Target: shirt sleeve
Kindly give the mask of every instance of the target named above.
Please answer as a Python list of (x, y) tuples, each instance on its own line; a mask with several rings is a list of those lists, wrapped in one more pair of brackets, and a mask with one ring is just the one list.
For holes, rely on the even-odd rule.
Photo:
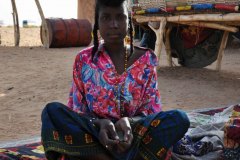
[(73, 67), (73, 76), (72, 85), (70, 89), (70, 92), (68, 102), (68, 108), (69, 108), (74, 111), (79, 113), (80, 112), (85, 113), (87, 108), (86, 107), (87, 105), (84, 94), (84, 86), (82, 80), (82, 73), (81, 75), (82, 65), (83, 65), (80, 59), (80, 55), (79, 53), (76, 57)]
[(143, 97), (142, 104), (138, 109), (136, 113), (136, 115), (142, 116), (146, 116), (151, 114), (156, 113), (161, 111), (161, 102), (160, 93), (158, 89), (157, 73), (156, 68), (157, 67), (154, 67), (149, 77)]

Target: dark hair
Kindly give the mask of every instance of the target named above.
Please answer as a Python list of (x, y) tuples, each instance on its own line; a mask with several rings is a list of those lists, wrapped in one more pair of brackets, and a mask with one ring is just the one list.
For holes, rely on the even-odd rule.
[[(98, 33), (99, 25), (98, 21), (99, 17), (99, 8), (101, 8), (103, 6), (116, 7), (121, 6), (124, 2), (128, 3), (127, 2), (126, 0), (96, 0), (95, 13), (95, 23), (93, 29), (93, 42), (94, 46), (92, 52), (93, 57), (95, 53), (98, 49), (99, 44)], [(133, 51), (133, 30), (131, 14), (129, 14), (129, 27), (128, 25), (130, 40), (130, 56), (132, 55)]]

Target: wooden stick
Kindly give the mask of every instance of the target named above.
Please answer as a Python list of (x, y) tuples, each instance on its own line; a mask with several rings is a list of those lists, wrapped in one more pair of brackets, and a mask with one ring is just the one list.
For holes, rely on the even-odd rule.
[(171, 68), (173, 66), (172, 63), (171, 47), (170, 42), (170, 35), (172, 28), (172, 27), (171, 25), (168, 29), (167, 27), (166, 36), (165, 46), (167, 57), (168, 64)]
[(209, 28), (215, 29), (222, 30), (230, 32), (234, 32), (235, 33), (239, 31), (240, 30), (236, 27), (235, 27), (224, 25), (219, 24), (215, 23), (199, 22), (181, 22), (177, 21), (179, 22), (172, 22), (175, 23), (186, 25), (195, 26)]
[(152, 21), (160, 21), (164, 18), (167, 18), (167, 21), (170, 22), (176, 22), (180, 21), (181, 22), (198, 21), (204, 21), (221, 22), (226, 22), (231, 21), (235, 22), (236, 21), (240, 21), (240, 13), (229, 13), (224, 15), (222, 14), (202, 14), (184, 15), (170, 16), (166, 17), (162, 16), (148, 16), (136, 15), (132, 17), (135, 19), (136, 19), (136, 21), (140, 23)]
[[(215, 24), (219, 24), (220, 25), (234, 27), (239, 28), (240, 24), (240, 22), (238, 21), (234, 22), (212, 22)], [(171, 23), (176, 25), (174, 26), (179, 26), (179, 24), (178, 25), (179, 22), (170, 22)], [(200, 21), (192, 21), (195, 22), (202, 22)], [(187, 22), (181, 22), (180, 23), (189, 23)], [(207, 22), (203, 22), (205, 23), (209, 23), (211, 21)]]
[(46, 20), (43, 13), (41, 6), (38, 0), (35, 0), (37, 7), (39, 11), (40, 17), (41, 15), (42, 25), (42, 30), (43, 40), (43, 44), (45, 48), (49, 48), (49, 32)]
[(218, 24), (222, 24), (232, 26), (238, 26), (239, 27), (240, 26), (240, 22), (236, 21), (232, 22), (217, 22)]
[(20, 38), (20, 32), (19, 25), (18, 14), (16, 6), (15, 0), (11, 0), (12, 4), (13, 14), (12, 12), (13, 17), (14, 27), (14, 32), (15, 46), (19, 46)]
[(221, 64), (224, 53), (224, 51), (226, 47), (229, 34), (229, 32), (225, 31), (222, 38), (221, 44), (219, 50), (217, 61), (217, 63), (216, 70), (219, 71), (221, 70)]
[(159, 29), (154, 29), (150, 24), (149, 27), (155, 32), (156, 36), (156, 40), (155, 49), (155, 53), (157, 56), (160, 63), (160, 61), (161, 51), (163, 43), (163, 37), (165, 30), (166, 22), (167, 24), (166, 17), (165, 19), (161, 19), (163, 20), (161, 21)]
[(222, 21), (220, 22), (227, 21), (240, 21), (240, 14), (238, 13), (230, 13), (228, 14), (224, 14), (226, 15), (220, 14), (203, 14), (187, 15), (182, 15), (170, 17), (169, 18), (168, 20), (171, 21)]

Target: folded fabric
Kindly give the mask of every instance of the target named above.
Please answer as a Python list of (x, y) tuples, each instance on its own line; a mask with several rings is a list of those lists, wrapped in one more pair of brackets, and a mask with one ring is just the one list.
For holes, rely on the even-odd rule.
[(232, 112), (232, 117), (240, 117), (240, 105), (238, 104), (239, 105), (235, 105)]
[(176, 143), (173, 147), (173, 152), (177, 154), (183, 155), (187, 155), (202, 156), (208, 153), (213, 151), (220, 150), (223, 148), (222, 145), (220, 138), (217, 136), (206, 136), (196, 141), (196, 138), (194, 143), (194, 140), (190, 136), (186, 135), (186, 136)]
[(233, 148), (232, 149), (239, 147), (237, 146), (240, 146), (240, 145), (233, 140), (225, 137), (224, 140), (224, 148), (229, 149)]
[(173, 152), (178, 154), (185, 155), (190, 155), (195, 152), (195, 151), (192, 145), (192, 141), (190, 137), (187, 135), (185, 136), (173, 146)]
[[(233, 108), (237, 105), (232, 105), (232, 106), (220, 108), (221, 109), (212, 109), (208, 111), (201, 110), (191, 111), (193, 112), (188, 112), (187, 114), (190, 120), (191, 126), (193, 128), (204, 125), (208, 126), (212, 126), (214, 124), (219, 124), (228, 122), (229, 118), (230, 117), (231, 117), (233, 113)], [(220, 129), (219, 127), (219, 130), (221, 130), (225, 127), (224, 126), (223, 124)]]
[(226, 137), (233, 140), (237, 143), (240, 143), (240, 117), (238, 118), (231, 118), (229, 122), (225, 125), (225, 131)]
[(217, 151), (209, 152), (209, 153), (202, 156), (186, 155), (181, 155), (174, 153), (172, 153), (172, 160), (228, 160), (226, 159), (220, 159), (222, 155), (222, 150)]
[(240, 105), (237, 105), (233, 107), (232, 114), (228, 122), (225, 124), (224, 129), (224, 147), (226, 148), (230, 148), (235, 149), (240, 146)]

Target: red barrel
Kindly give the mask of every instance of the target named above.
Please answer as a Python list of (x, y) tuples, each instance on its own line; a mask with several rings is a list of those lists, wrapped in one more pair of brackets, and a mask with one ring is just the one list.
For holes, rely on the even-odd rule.
[[(69, 19), (55, 18), (53, 19), (46, 19), (47, 26), (49, 31), (49, 48), (53, 48), (70, 47), (74, 47), (87, 46), (91, 43), (92, 37), (91, 35), (92, 29), (91, 23), (88, 20), (84, 19)], [(43, 43), (43, 37), (42, 26), (41, 28), (41, 39)]]

